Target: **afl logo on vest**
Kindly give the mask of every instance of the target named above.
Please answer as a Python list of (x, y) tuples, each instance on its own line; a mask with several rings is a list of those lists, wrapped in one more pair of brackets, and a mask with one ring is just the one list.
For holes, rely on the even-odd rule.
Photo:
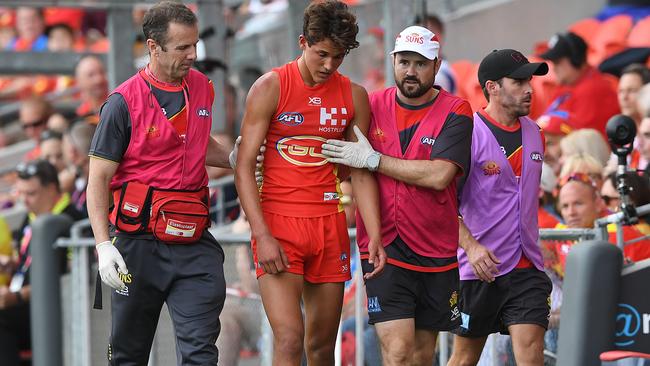
[(287, 137), (279, 140), (276, 145), (277, 150), (283, 159), (297, 166), (321, 166), (327, 163), (325, 156), (320, 152), (322, 151), (321, 146), (326, 140), (325, 138), (314, 136), (308, 136), (299, 136)]
[(543, 162), (543, 154), (542, 154), (538, 152), (532, 152), (530, 156), (532, 160), (540, 163)]
[(208, 109), (204, 108), (201, 108), (197, 110), (197, 115), (200, 117), (209, 117), (210, 113)]
[(435, 142), (435, 139), (431, 137), (423, 136), (421, 139), (421, 144), (426, 145), (428, 145), (433, 146)]
[(304, 118), (302, 114), (297, 112), (285, 112), (278, 115), (277, 120), (283, 124), (290, 127), (299, 125), (303, 123), (304, 122)]

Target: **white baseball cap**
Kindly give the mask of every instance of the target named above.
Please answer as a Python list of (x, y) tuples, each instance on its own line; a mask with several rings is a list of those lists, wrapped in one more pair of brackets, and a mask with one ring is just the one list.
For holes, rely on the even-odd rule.
[(418, 53), (429, 60), (433, 60), (437, 58), (439, 53), (440, 45), (438, 38), (432, 31), (420, 26), (410, 26), (403, 30), (396, 38), (394, 50), (390, 53), (391, 55), (400, 52), (410, 51)]

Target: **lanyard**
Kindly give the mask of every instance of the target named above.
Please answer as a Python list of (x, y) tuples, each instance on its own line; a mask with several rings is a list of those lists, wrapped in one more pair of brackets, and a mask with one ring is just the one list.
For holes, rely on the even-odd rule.
[(19, 253), (19, 261), (23, 263), (19, 271), (23, 273), (26, 273), (31, 264), (32, 259), (28, 252), (29, 246), (31, 241), (32, 233), (31, 225), (27, 225), (23, 231), (23, 237), (21, 241)]

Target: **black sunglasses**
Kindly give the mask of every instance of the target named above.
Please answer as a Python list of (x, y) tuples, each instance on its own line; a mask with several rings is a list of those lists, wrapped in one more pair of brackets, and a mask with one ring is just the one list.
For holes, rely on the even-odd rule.
[(47, 121), (46, 119), (42, 119), (29, 123), (22, 123), (21, 125), (22, 129), (27, 130), (25, 129), (31, 128), (35, 128), (44, 125)]

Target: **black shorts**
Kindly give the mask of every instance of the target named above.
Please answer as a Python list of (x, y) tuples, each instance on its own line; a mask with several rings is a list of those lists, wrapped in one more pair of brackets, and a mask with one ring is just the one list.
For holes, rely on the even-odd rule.
[[(392, 320), (413, 318), (417, 329), (437, 331), (449, 331), (457, 328), (460, 323), (460, 314), (457, 302), (458, 296), (459, 276), (458, 267), (442, 272), (420, 272), (400, 267), (387, 263), (383, 271), (376, 277), (366, 281), (366, 289), (368, 300), (369, 323), (373, 324)], [(366, 260), (362, 260), (362, 268), (364, 273), (372, 272), (373, 266)]]
[(537, 324), (547, 329), (550, 312), (550, 297), (552, 286), (551, 281), (545, 273), (535, 268), (527, 268), (525, 269), (514, 269), (510, 273), (496, 278), (495, 282), (489, 283), (478, 280), (466, 280), (460, 281), (460, 294), (459, 305), (461, 313), (461, 324), (455, 333), (461, 336), (472, 337), (481, 337), (498, 332), (508, 334), (507, 326), (518, 324)]

